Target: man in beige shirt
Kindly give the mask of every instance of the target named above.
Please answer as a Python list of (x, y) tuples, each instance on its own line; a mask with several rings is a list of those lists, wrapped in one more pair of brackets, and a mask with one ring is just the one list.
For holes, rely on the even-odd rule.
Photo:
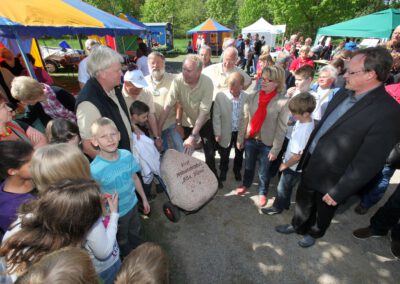
[[(154, 112), (157, 122), (164, 108), (164, 104), (166, 100), (168, 92), (175, 77), (175, 75), (170, 73), (165, 72), (165, 58), (163, 54), (155, 51), (149, 54), (148, 59), (148, 66), (151, 73), (145, 77), (147, 85), (141, 92), (147, 96), (151, 96), (152, 98), (155, 112)], [(162, 145), (164, 150), (171, 148), (183, 153), (183, 141), (181, 136), (176, 128), (181, 128), (181, 118), (176, 126), (176, 112), (175, 108), (172, 108), (164, 124), (163, 129), (158, 129), (159, 131), (158, 135), (162, 137)]]
[[(188, 54), (183, 62), (182, 73), (175, 78), (173, 82), (165, 103), (164, 108), (159, 121), (159, 127), (161, 130), (169, 113), (178, 101), (182, 108), (182, 123), (185, 133), (185, 138), (183, 145), (185, 152), (190, 154), (194, 151), (194, 147), (200, 139), (202, 140), (206, 163), (218, 179), (218, 176), (215, 165), (215, 139), (213, 132), (212, 124), (210, 118), (210, 111), (212, 103), (213, 89), (213, 85), (210, 79), (201, 73), (202, 69), (202, 62), (200, 57), (195, 55)], [(219, 187), (222, 188), (222, 183), (219, 183)]]
[(76, 100), (76, 110), (77, 120), (82, 140), (83, 150), (88, 156), (94, 158), (98, 151), (91, 145), (91, 135), (90, 128), (94, 121), (101, 117), (107, 117), (114, 121), (121, 135), (121, 139), (119, 144), (119, 148), (131, 151), (132, 143), (132, 133), (128, 109), (119, 88), (122, 76), (121, 65), (123, 58), (115, 51), (105, 46), (99, 46), (89, 55), (88, 62), (88, 71), (91, 78), (87, 81)]
[[(161, 137), (157, 134), (159, 133), (158, 128), (153, 100), (153, 96), (143, 91), (145, 87), (149, 87), (144, 77), (142, 72), (139, 70), (128, 70), (124, 76), (124, 82), (123, 86), (122, 91), (128, 110), (134, 101), (138, 100), (146, 104), (149, 108), (148, 121), (149, 127), (154, 138), (155, 145), (160, 152), (162, 149), (162, 144)], [(132, 125), (133, 131), (137, 134), (139, 139), (141, 133), (140, 129)]]
[(229, 47), (224, 50), (223, 59), (223, 63), (214, 64), (204, 68), (202, 73), (207, 76), (211, 79), (214, 87), (213, 102), (217, 93), (222, 92), (228, 89), (227, 85), (226, 80), (230, 73), (239, 72), (244, 78), (244, 83), (243, 90), (245, 90), (249, 87), (251, 83), (251, 79), (249, 75), (244, 71), (236, 66), (238, 59), (238, 50), (234, 47)]

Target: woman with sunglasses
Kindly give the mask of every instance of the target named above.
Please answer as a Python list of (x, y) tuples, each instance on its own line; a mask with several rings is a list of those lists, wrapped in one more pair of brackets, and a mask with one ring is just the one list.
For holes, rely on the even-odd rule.
[(14, 141), (21, 140), (27, 142), (36, 148), (41, 146), (47, 144), (46, 137), (40, 132), (34, 128), (22, 122), (13, 121), (13, 111), (5, 97), (0, 94), (0, 141)]
[(285, 95), (285, 72), (281, 67), (275, 66), (268, 66), (263, 69), (260, 77), (261, 83), (261, 90), (248, 96), (245, 103), (236, 146), (240, 149), (245, 148), (245, 169), (242, 186), (236, 189), (236, 193), (240, 195), (244, 194), (252, 184), (255, 172), (256, 163), (258, 160), (259, 190), (259, 198), (258, 205), (261, 207), (265, 205), (267, 200), (266, 197), (269, 185), (269, 169), (271, 162), (276, 159), (284, 141), (289, 113), (288, 104), (288, 99)]

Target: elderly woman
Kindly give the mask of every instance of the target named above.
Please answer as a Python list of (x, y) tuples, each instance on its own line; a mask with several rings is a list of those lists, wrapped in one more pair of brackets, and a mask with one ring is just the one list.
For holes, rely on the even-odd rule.
[(305, 45), (301, 47), (299, 51), (299, 57), (292, 61), (292, 62), (290, 65), (289, 70), (294, 74), (295, 71), (299, 68), (305, 65), (309, 65), (313, 67), (314, 67), (314, 63), (312, 59), (310, 57), (309, 59), (310, 47), (311, 46)]
[(259, 176), (259, 206), (264, 206), (267, 200), (266, 195), (268, 191), (269, 183), (269, 171), (270, 163), (276, 159), (281, 149), (285, 137), (285, 133), (289, 114), (288, 105), (288, 98), (284, 96), (285, 92), (285, 75), (284, 71), (281, 67), (273, 66), (264, 67), (261, 78), (261, 90), (248, 96), (245, 102), (242, 119), (237, 141), (239, 149), (245, 148), (245, 169), (242, 186), (237, 189), (236, 193), (240, 195), (245, 193), (252, 184), (255, 172), (256, 163), (258, 160), (259, 166), (258, 172)]
[(27, 142), (35, 147), (35, 148), (47, 144), (46, 137), (42, 133), (26, 124), (22, 122), (17, 122), (12, 120), (12, 109), (7, 101), (4, 97), (0, 95), (0, 141), (12, 141), (21, 140)]
[(31, 77), (25, 76), (21, 76), (16, 78), (12, 81), (11, 90), (11, 95), (22, 103), (28, 105), (28, 109), (25, 116), (22, 120), (31, 125), (32, 125), (38, 118), (45, 128), (47, 124), (51, 119), (60, 118), (68, 119), (72, 121), (76, 121), (76, 117), (74, 113), (75, 99), (72, 95), (63, 89), (58, 87), (52, 86), (51, 87), (43, 83), (40, 83)]
[(90, 78), (85, 84), (78, 97), (76, 103), (77, 110), (76, 111), (77, 119), (84, 152), (93, 159), (98, 152), (91, 146), (91, 135), (90, 128), (94, 121), (101, 117), (108, 117), (115, 123), (121, 135), (121, 139), (119, 143), (119, 148), (124, 149), (131, 150), (132, 140), (132, 131), (129, 117), (129, 112), (120, 88), (122, 76), (121, 63), (124, 60), (120, 54), (106, 46), (99, 46), (92, 51), (87, 60), (87, 68)]

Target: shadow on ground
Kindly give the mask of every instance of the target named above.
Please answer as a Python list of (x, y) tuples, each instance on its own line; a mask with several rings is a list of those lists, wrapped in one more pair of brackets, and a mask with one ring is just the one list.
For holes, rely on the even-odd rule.
[[(276, 225), (290, 222), (293, 212), (293, 204), (290, 210), (280, 215), (268, 216), (261, 214), (256, 204), (256, 186), (252, 187), (250, 193), (244, 196), (236, 196), (231, 192), (238, 184), (230, 171), (223, 190), (219, 190), (213, 200), (197, 213), (183, 216), (178, 223), (171, 223), (162, 213), (162, 205), (167, 199), (164, 194), (159, 195), (152, 204), (152, 213), (150, 218), (143, 221), (143, 231), (145, 239), (161, 244), (169, 255), (171, 271), (171, 283), (372, 283), (397, 283), (396, 279), (400, 279), (399, 262), (394, 259), (390, 252), (390, 241), (386, 237), (361, 241), (354, 238), (351, 233), (356, 228), (367, 226), (371, 215), (376, 211), (377, 207), (365, 216), (356, 215), (353, 210), (358, 200), (354, 199), (343, 206), (349, 209), (339, 211), (326, 235), (313, 247), (305, 249), (297, 245), (300, 235), (280, 235), (273, 230)], [(275, 196), (277, 178), (272, 181), (269, 197)]]

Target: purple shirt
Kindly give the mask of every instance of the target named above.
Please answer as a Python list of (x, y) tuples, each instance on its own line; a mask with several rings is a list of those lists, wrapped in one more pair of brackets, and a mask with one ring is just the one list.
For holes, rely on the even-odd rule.
[(17, 218), (17, 210), (21, 204), (30, 199), (34, 198), (34, 194), (33, 196), (32, 193), (24, 193), (20, 194), (8, 192), (4, 192), (5, 181), (0, 184), (0, 227), (5, 233), (12, 222), (14, 222)]

